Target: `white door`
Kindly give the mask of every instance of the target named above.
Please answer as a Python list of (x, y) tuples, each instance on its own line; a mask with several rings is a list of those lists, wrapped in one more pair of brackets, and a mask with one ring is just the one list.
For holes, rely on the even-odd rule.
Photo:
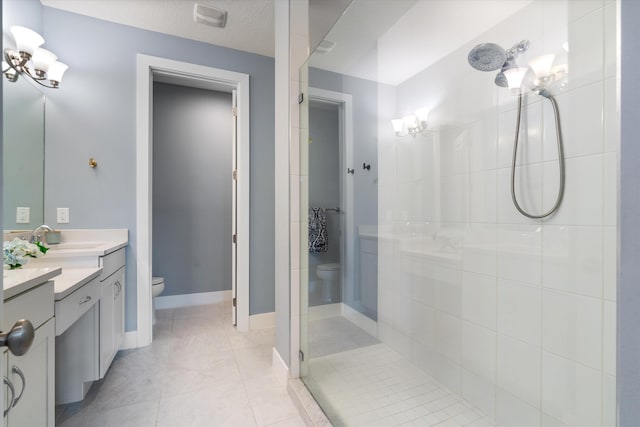
[(235, 327), (237, 323), (237, 275), (237, 175), (238, 171), (237, 166), (237, 91), (233, 89), (232, 94), (232, 323)]

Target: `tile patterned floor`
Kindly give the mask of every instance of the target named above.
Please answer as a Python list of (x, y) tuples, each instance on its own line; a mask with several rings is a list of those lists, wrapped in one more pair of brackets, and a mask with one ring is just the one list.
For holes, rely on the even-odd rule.
[(377, 344), (311, 359), (309, 367), (310, 375), (303, 380), (335, 427), (344, 426), (390, 427), (395, 426), (482, 427), (496, 427), (494, 421), (469, 404), (456, 394), (451, 392), (423, 371), (407, 362), (402, 356), (384, 344)]
[(315, 358), (380, 343), (380, 341), (367, 333), (344, 317), (338, 316), (308, 321), (308, 350), (311, 358)]
[(56, 411), (56, 427), (215, 427), (219, 426), (248, 427), (303, 427), (304, 423), (290, 399), (283, 384), (273, 374), (271, 366), (274, 329), (239, 334), (230, 324), (230, 305), (225, 303), (171, 310), (158, 310), (158, 322), (154, 328), (154, 343), (149, 347), (119, 352), (105, 378), (93, 385), (86, 398), (80, 403), (57, 406)]

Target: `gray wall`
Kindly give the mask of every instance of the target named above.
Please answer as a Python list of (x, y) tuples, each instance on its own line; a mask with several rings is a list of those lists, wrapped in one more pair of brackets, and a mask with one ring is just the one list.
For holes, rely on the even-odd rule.
[(621, 132), (620, 169), (619, 246), (619, 268), (617, 306), (618, 335), (617, 348), (618, 426), (629, 427), (637, 426), (640, 419), (640, 346), (640, 335), (637, 330), (640, 323), (640, 268), (637, 263), (640, 258), (640, 199), (637, 186), (640, 181), (640, 139), (640, 82), (638, 78), (640, 67), (640, 60), (637, 55), (640, 50), (640, 30), (637, 24), (640, 20), (640, 3), (636, 0), (620, 0), (620, 69), (621, 89), (620, 110)]
[[(52, 91), (47, 101), (46, 144), (45, 221), (55, 223), (55, 207), (70, 207), (70, 228), (129, 228), (129, 246), (127, 250), (126, 330), (136, 330), (136, 261), (137, 251), (135, 215), (136, 193), (136, 54), (140, 53), (250, 74), (251, 187), (250, 308), (250, 314), (274, 311), (274, 262), (273, 247), (274, 201), (274, 59), (266, 57), (125, 26), (44, 7), (44, 36), (48, 44), (69, 67), (59, 91)], [(88, 168), (87, 161), (91, 155), (100, 163), (96, 169)]]
[[(354, 123), (353, 132), (354, 143), (353, 150), (353, 165), (347, 165), (355, 169), (355, 174), (350, 177), (354, 180), (354, 223), (355, 227), (354, 258), (354, 287), (346, 283), (343, 290), (343, 299), (345, 303), (375, 319), (376, 314), (355, 303), (359, 298), (360, 268), (360, 252), (357, 234), (358, 227), (362, 225), (374, 226), (378, 224), (377, 214), (378, 210), (378, 192), (377, 183), (378, 169), (377, 165), (378, 153), (378, 93), (380, 84), (376, 82), (335, 73), (321, 69), (309, 68), (309, 86), (322, 89), (351, 94), (353, 98), (353, 119)], [(370, 171), (365, 171), (362, 166), (364, 162), (371, 165)]]
[[(41, 90), (23, 78), (19, 78), (17, 82), (11, 83), (2, 77), (4, 113), (4, 123), (7, 125), (3, 127), (5, 157), (8, 163), (3, 171), (3, 181), (11, 185), (6, 185), (4, 191), (4, 229), (31, 229), (43, 223), (43, 200), (44, 156), (43, 142), (44, 134), (44, 97)], [(38, 0), (2, 0), (3, 16), (3, 49), (9, 47), (15, 48), (15, 42), (9, 31), (10, 26), (17, 25), (25, 26), (42, 34), (43, 8)], [(15, 224), (17, 205), (31, 208), (31, 222), (27, 224)], [(11, 105), (20, 107), (10, 109)]]
[(153, 275), (165, 277), (165, 295), (231, 290), (232, 177), (232, 94), (160, 83), (155, 83), (153, 95)]
[[(340, 206), (340, 175), (339, 162), (340, 146), (338, 112), (337, 107), (329, 106), (315, 106), (311, 103), (309, 109), (309, 135), (313, 142), (309, 146), (309, 207), (333, 208)], [(340, 215), (328, 210), (327, 214), (328, 252), (309, 253), (309, 282), (315, 281), (320, 285), (316, 272), (316, 268), (319, 264), (340, 262)], [(342, 297), (338, 281), (332, 289), (332, 302), (340, 302)], [(321, 292), (320, 286), (316, 286), (316, 295), (309, 294), (310, 305), (315, 305), (321, 302), (318, 297)]]

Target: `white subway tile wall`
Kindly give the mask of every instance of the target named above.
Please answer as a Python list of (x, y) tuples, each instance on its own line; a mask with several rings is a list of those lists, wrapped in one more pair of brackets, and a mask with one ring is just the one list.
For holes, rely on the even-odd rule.
[[(396, 87), (396, 110), (405, 112), (406, 106), (434, 105), (431, 116), (439, 118), (427, 137), (379, 141), (379, 233), (379, 339), (503, 426), (615, 426), (616, 257), (617, 189), (619, 133), (616, 100), (616, 3), (602, 0), (534, 1), (490, 30)], [(522, 39), (530, 40), (531, 48), (517, 60), (523, 65), (540, 54), (556, 53), (555, 66), (563, 65), (568, 71), (566, 78), (549, 86), (558, 99), (566, 159), (566, 187), (564, 200), (557, 214), (546, 220), (531, 220), (519, 214), (513, 206), (510, 190), (510, 170), (516, 118), (516, 98), (494, 85), (492, 79), (466, 65), (466, 54), (477, 43), (495, 42), (508, 47)], [(523, 208), (538, 213), (552, 206), (557, 194), (559, 180), (555, 123), (550, 103), (533, 94), (527, 97), (516, 172), (516, 193)], [(410, 296), (405, 296), (407, 283), (411, 286)]]

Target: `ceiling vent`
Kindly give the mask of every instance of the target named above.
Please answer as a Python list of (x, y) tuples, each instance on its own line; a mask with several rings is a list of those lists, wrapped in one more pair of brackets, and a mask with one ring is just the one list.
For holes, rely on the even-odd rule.
[(322, 54), (327, 54), (333, 50), (336, 45), (336, 43), (325, 39), (320, 42), (320, 43), (316, 48), (316, 52)]
[(227, 11), (216, 8), (212, 6), (203, 4), (195, 3), (194, 8), (194, 21), (206, 25), (214, 27), (223, 28), (225, 27), (227, 19)]

